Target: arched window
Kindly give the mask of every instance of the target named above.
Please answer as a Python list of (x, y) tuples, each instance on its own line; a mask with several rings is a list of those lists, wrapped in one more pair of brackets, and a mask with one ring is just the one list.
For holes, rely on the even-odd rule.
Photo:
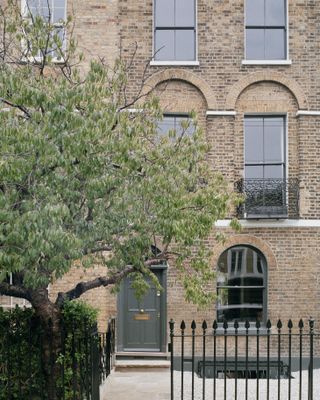
[(256, 321), (265, 322), (267, 318), (267, 267), (266, 260), (261, 252), (251, 247), (238, 245), (223, 252), (219, 259), (217, 269), (217, 316), (218, 322), (239, 320), (237, 321)]

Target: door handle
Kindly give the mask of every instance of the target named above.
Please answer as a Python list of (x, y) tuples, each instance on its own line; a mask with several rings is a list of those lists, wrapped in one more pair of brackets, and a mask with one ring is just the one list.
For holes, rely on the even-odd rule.
[(140, 313), (144, 313), (144, 309), (140, 309)]

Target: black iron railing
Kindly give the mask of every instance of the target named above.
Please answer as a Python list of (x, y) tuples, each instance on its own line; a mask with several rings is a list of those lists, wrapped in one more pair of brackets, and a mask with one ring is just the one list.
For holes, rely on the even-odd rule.
[(293, 178), (289, 179), (242, 179), (236, 182), (235, 187), (236, 191), (244, 195), (245, 196), (244, 201), (239, 207), (237, 211), (237, 216), (240, 218), (254, 219), (273, 218), (279, 219), (286, 218), (295, 219), (299, 217), (299, 183), (298, 179)]
[[(59, 400), (73, 399), (90, 400), (100, 400), (100, 386), (106, 379), (113, 368), (115, 349), (115, 319), (110, 319), (106, 333), (99, 333), (96, 327), (84, 320), (80, 323), (70, 322), (61, 326), (61, 351), (55, 361), (53, 353), (49, 354), (53, 364), (59, 364), (59, 378), (54, 382)], [(42, 357), (44, 333), (37, 318), (31, 315), (22, 322), (7, 317), (5, 327), (0, 335), (0, 399), (37, 399), (46, 400), (48, 395), (45, 383)]]
[(179, 328), (175, 330), (175, 324), (171, 319), (170, 324), (170, 340), (169, 349), (171, 353), (171, 400), (247, 400), (251, 399), (260, 400), (318, 400), (320, 395), (320, 387), (318, 383), (320, 378), (320, 333), (316, 333), (314, 329), (314, 321), (310, 319), (307, 325), (301, 320), (295, 324), (290, 320), (284, 327), (280, 319), (276, 325), (272, 326), (270, 321), (263, 327), (260, 322), (246, 322), (242, 326), (237, 322), (219, 324), (215, 321), (210, 327), (205, 320), (199, 328), (193, 320), (189, 329), (183, 320)]

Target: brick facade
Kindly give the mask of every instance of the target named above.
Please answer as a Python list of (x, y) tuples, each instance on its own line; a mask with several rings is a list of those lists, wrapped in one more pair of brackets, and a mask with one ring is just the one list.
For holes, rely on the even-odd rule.
[[(205, 129), (211, 148), (208, 158), (213, 169), (222, 172), (231, 185), (243, 176), (244, 162), (244, 115), (248, 113), (267, 114), (283, 114), (287, 116), (288, 134), (288, 176), (298, 178), (300, 191), (300, 219), (292, 225), (273, 220), (248, 222), (239, 235), (226, 228), (218, 228), (226, 233), (227, 241), (223, 244), (215, 242), (214, 234), (207, 244), (214, 252), (211, 268), (215, 269), (219, 256), (225, 249), (238, 244), (254, 246), (265, 255), (268, 266), (268, 318), (273, 320), (293, 318), (296, 324), (298, 318), (314, 317), (320, 323), (320, 137), (320, 115), (297, 115), (298, 111), (320, 111), (320, 44), (319, 1), (288, 0), (289, 30), (289, 58), (293, 63), (286, 65), (243, 65), (244, 53), (244, 0), (217, 1), (197, 0), (197, 13), (198, 66), (149, 66), (146, 88), (154, 87), (161, 95), (161, 105), (166, 112), (188, 112), (196, 109), (201, 126)], [(136, 42), (138, 46), (129, 84), (131, 94), (135, 94), (146, 64), (152, 59), (153, 43), (153, 5), (151, 0), (86, 0), (69, 0), (67, 9), (75, 14), (75, 33), (88, 61), (92, 57), (103, 57), (111, 64), (120, 52), (124, 59), (131, 56)], [(202, 311), (191, 305), (186, 306), (182, 287), (177, 278), (174, 266), (169, 265), (167, 300), (168, 307), (167, 318), (179, 321), (184, 318), (189, 324), (193, 318), (200, 322), (204, 317), (211, 321), (216, 317), (214, 304), (210, 310)], [(99, 308), (100, 328), (104, 329), (108, 316), (116, 314), (116, 299), (107, 288), (89, 292), (84, 298)], [(75, 280), (92, 277), (100, 273), (100, 268), (85, 272), (75, 269), (51, 287), (51, 295), (54, 299), (57, 292), (73, 285)], [(206, 115), (207, 111), (235, 111), (235, 115)]]

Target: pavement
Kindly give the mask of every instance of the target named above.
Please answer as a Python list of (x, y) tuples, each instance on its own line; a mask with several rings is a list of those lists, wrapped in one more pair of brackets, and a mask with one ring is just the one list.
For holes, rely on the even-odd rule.
[(133, 371), (126, 372), (118, 371), (113, 371), (106, 381), (102, 389), (101, 400), (170, 400), (170, 371), (166, 369), (163, 371), (143, 371), (145, 372)]

